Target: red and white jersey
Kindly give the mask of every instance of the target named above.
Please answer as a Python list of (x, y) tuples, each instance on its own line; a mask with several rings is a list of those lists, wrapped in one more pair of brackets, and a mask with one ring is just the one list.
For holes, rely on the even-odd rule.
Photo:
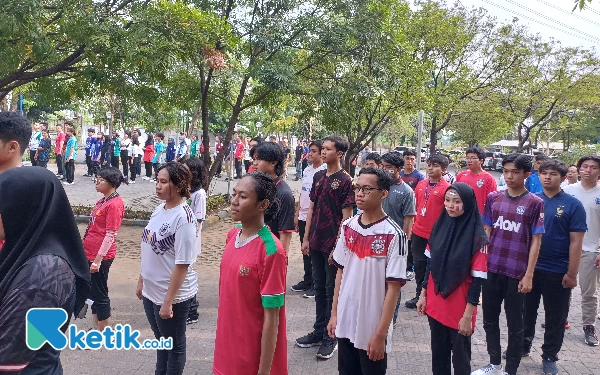
[[(350, 339), (356, 348), (366, 350), (369, 341), (377, 329), (382, 315), (387, 282), (400, 282), (403, 286), (406, 281), (406, 259), (408, 250), (407, 237), (400, 227), (392, 219), (387, 216), (376, 222), (366, 225), (361, 222), (362, 214), (348, 219), (343, 223), (333, 257), (334, 263), (338, 268), (343, 269), (343, 274), (338, 298), (336, 336)], [(391, 323), (387, 335), (386, 352), (390, 352), (393, 327)]]

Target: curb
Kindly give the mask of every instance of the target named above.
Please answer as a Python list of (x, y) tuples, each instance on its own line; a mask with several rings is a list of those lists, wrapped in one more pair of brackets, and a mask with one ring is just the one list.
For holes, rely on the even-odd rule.
[[(202, 227), (203, 230), (229, 217), (229, 208), (218, 211), (216, 215), (211, 215), (203, 222)], [(148, 224), (149, 220), (135, 219), (126, 219), (124, 218), (121, 225), (128, 226), (140, 227), (144, 227)], [(90, 215), (76, 215), (74, 220), (78, 223), (86, 224), (90, 222)]]

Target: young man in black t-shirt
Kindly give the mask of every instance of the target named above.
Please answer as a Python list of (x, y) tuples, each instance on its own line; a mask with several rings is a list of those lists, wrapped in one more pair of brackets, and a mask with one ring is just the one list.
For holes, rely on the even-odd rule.
[(296, 172), (296, 176), (294, 181), (299, 181), (302, 177), (302, 162), (304, 151), (301, 140), (297, 140), (297, 145), (295, 149), (295, 160)]

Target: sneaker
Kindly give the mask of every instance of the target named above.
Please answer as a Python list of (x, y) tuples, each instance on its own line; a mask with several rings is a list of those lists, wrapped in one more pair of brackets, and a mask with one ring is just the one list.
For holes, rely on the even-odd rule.
[(311, 285), (311, 284), (306, 282), (303, 280), (296, 284), (291, 287), (291, 290), (297, 292), (302, 292), (307, 290), (310, 289)]
[(193, 319), (188, 317), (186, 320), (186, 324), (188, 325), (193, 324), (198, 322), (198, 318)]
[(328, 338), (324, 340), (320, 347), (316, 355), (318, 358), (327, 359), (331, 358), (338, 347), (337, 340), (337, 339)]
[(583, 331), (584, 329), (585, 338), (584, 340), (587, 345), (592, 346), (598, 346), (599, 342), (597, 337), (595, 333), (595, 327), (591, 325), (587, 325), (589, 326), (584, 326)]
[(315, 346), (321, 345), (322, 343), (322, 336), (318, 336), (314, 333), (316, 332), (312, 332), (300, 338), (296, 339), (296, 344), (298, 347), (305, 348), (309, 348)]
[[(524, 358), (529, 356), (531, 351), (523, 349), (522, 354), (521, 352), (521, 357)], [(503, 351), (502, 356), (503, 359), (506, 359), (507, 350)]]
[(130, 179), (129, 184), (135, 184), (135, 180), (131, 180)]
[(315, 298), (315, 291), (313, 287), (309, 288), (311, 289), (306, 290), (304, 294), (303, 295), (304, 298)]
[(141, 180), (150, 180), (150, 178), (145, 176), (141, 178), (143, 179)]
[(544, 359), (542, 360), (543, 374), (546, 375), (557, 375), (558, 373), (558, 369), (555, 361), (552, 361)]
[(410, 300), (406, 301), (405, 306), (410, 309), (416, 309), (416, 306), (419, 299), (419, 297), (417, 296)]
[(406, 272), (407, 280), (410, 281), (414, 280), (415, 276), (415, 275), (413, 271), (408, 271)]
[(506, 374), (506, 373), (502, 371), (502, 365), (496, 365), (488, 364), (488, 365), (482, 368), (471, 373), (471, 375), (502, 375)]

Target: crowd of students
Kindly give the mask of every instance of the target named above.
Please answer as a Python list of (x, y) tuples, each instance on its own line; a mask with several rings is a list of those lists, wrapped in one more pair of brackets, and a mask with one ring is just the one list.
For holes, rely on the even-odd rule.
[[(305, 277), (290, 289), (315, 298), (315, 317), (311, 332), (294, 341), (301, 348), (317, 347), (316, 356), (328, 360), (337, 350), (339, 374), (386, 374), (394, 327), (402, 329), (398, 313), (401, 287), (414, 276), (417, 284), (415, 297), (406, 301), (406, 306), (428, 316), (431, 333), (432, 374), (516, 375), (522, 357), (531, 351), (539, 305), (543, 297), (545, 330), (542, 352), (544, 374), (558, 374), (557, 363), (567, 323), (572, 288), (581, 285), (584, 343), (598, 346), (595, 325), (600, 267), (600, 210), (600, 156), (585, 156), (575, 165), (581, 180), (566, 179), (569, 169), (564, 163), (538, 156), (533, 166), (526, 156), (512, 153), (502, 160), (506, 190), (498, 190), (495, 179), (481, 168), (486, 154), (479, 148), (466, 149), (467, 169), (455, 177), (447, 173), (448, 159), (436, 154), (427, 159), (427, 178), (415, 168), (415, 153), (368, 154), (355, 182), (340, 164), (349, 144), (341, 137), (332, 136), (310, 143), (305, 153), (308, 166), (301, 171), (302, 187), (298, 203), (283, 177), (288, 156), (282, 146), (256, 138), (248, 141), (251, 172), (240, 177), (231, 200), (231, 218), (240, 223), (227, 234), (220, 268), (218, 313), (213, 370), (214, 374), (288, 374), (285, 300), (287, 263), (293, 233), (299, 231)], [(0, 252), (0, 370), (60, 374), (59, 352), (47, 346), (37, 353), (25, 347), (25, 312), (32, 307), (63, 307), (70, 315), (79, 313), (88, 298), (97, 330), (109, 326), (110, 306), (107, 283), (109, 270), (116, 255), (116, 239), (123, 216), (123, 204), (116, 189), (128, 180), (117, 167), (95, 168), (96, 190), (103, 195), (91, 212), (91, 220), (81, 242), (65, 194), (53, 175), (41, 168), (17, 168), (32, 132), (28, 121), (15, 114), (0, 114), (0, 240), (7, 240)], [(157, 197), (165, 201), (155, 209), (141, 237), (141, 270), (136, 291), (155, 337), (172, 337), (173, 349), (157, 351), (156, 374), (183, 374), (186, 361), (186, 326), (198, 321), (197, 276), (192, 266), (201, 250), (201, 229), (206, 209), (206, 172), (201, 158), (183, 158), (185, 137), (172, 161), (161, 160), (162, 150), (154, 166)], [(489, 364), (471, 372), (471, 339), (481, 297)], [(508, 348), (501, 349), (499, 315), (504, 304), (508, 331)], [(33, 156), (39, 160), (44, 131)], [(112, 163), (117, 150), (116, 143), (109, 155)], [(73, 151), (66, 147), (66, 160), (71, 160)], [(235, 343), (236, 355), (231, 356), (231, 343)]]

